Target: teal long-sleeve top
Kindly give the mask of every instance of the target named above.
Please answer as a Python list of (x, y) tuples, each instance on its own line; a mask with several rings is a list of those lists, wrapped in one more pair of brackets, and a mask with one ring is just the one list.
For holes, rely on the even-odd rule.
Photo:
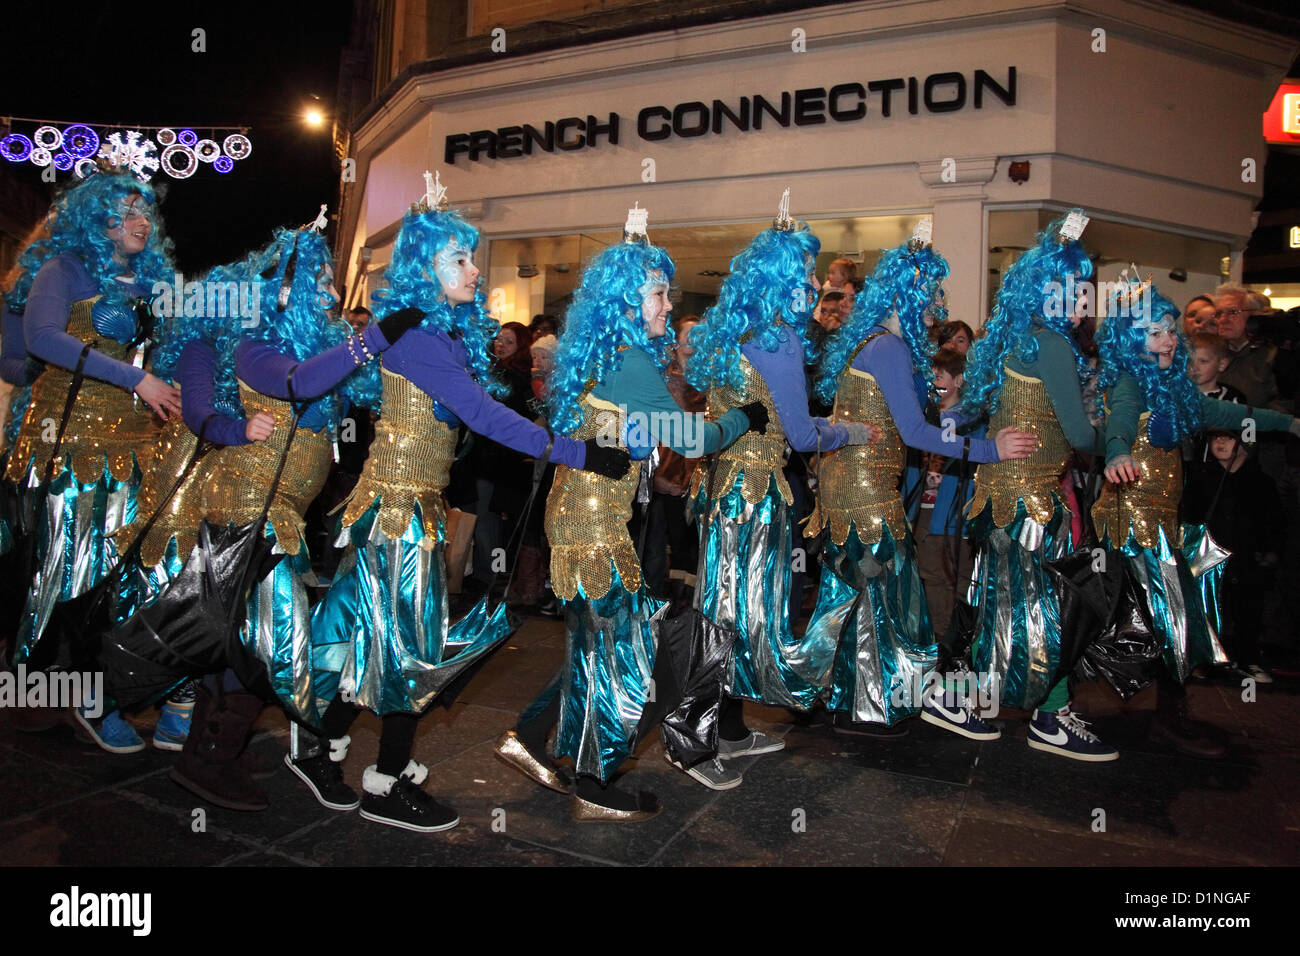
[(684, 411), (669, 392), (662, 372), (648, 354), (635, 348), (624, 351), (621, 368), (592, 390), (593, 397), (614, 404), (625, 410), (627, 417), (626, 438), (629, 452), (635, 460), (647, 457), (655, 446), (661, 444), (688, 458), (711, 454), (729, 445), (748, 429), (749, 421), (744, 412), (734, 408), (714, 422), (707, 422), (703, 415)]
[(1084, 453), (1101, 454), (1104, 450), (1105, 432), (1092, 424), (1084, 406), (1081, 386), (1073, 348), (1063, 334), (1043, 328), (1035, 333), (1040, 350), (1035, 361), (1029, 364), (1021, 359), (1017, 350), (1013, 350), (1006, 362), (1007, 366), (1019, 374), (1041, 380), (1064, 435), (1072, 448)]
[[(1140, 415), (1148, 410), (1137, 379), (1122, 372), (1116, 383), (1107, 393), (1106, 454), (1107, 465), (1116, 457), (1130, 454), (1138, 435)], [(1201, 394), (1202, 429), (1241, 430), (1253, 419), (1259, 431), (1287, 431), (1294, 419), (1289, 415), (1279, 411), (1217, 400)], [(1162, 447), (1154, 417), (1148, 426), (1148, 436), (1152, 443)], [(1119, 394), (1118, 402), (1111, 397)], [(1152, 426), (1156, 428), (1156, 434), (1151, 433)]]

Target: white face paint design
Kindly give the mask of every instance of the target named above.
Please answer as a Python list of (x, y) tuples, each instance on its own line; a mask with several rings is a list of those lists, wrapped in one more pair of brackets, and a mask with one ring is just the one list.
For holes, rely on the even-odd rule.
[(434, 256), (434, 272), (448, 301), (455, 305), (472, 301), (475, 296), (479, 272), (472, 259), (472, 252), (461, 247), (454, 240)]
[(1167, 315), (1154, 322), (1147, 328), (1145, 344), (1148, 353), (1157, 362), (1159, 369), (1166, 369), (1171, 367), (1178, 341), (1172, 317)]
[(669, 285), (661, 270), (651, 270), (648, 274), (647, 281), (637, 290), (642, 297), (642, 318), (645, 324), (647, 337), (658, 338), (666, 334), (668, 316), (672, 308), (668, 297)]

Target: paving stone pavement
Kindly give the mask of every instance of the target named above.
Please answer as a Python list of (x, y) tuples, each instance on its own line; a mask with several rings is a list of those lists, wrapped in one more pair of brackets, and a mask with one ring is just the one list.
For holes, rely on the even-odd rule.
[[(1192, 684), (1192, 713), (1219, 728), (1231, 754), (1218, 761), (1188, 759), (1149, 739), (1154, 689), (1125, 703), (1101, 685), (1082, 687), (1076, 706), (1103, 739), (1121, 749), (1120, 761), (1087, 765), (1029, 750), (1023, 720), (1010, 713), (999, 718), (1003, 739), (980, 745), (914, 720), (906, 737), (891, 742), (833, 735), (817, 717), (747, 704), (750, 724), (786, 739), (784, 752), (739, 760), (745, 783), (729, 793), (711, 792), (666, 765), (657, 739), (641, 748), (624, 773), (623, 785), (655, 791), (666, 808), (656, 819), (637, 825), (577, 824), (569, 818), (567, 798), (537, 786), (492, 756), (491, 743), (543, 686), (561, 661), (564, 640), (561, 622), (532, 617), (468, 685), (451, 708), (435, 708), (421, 722), (414, 757), (431, 768), (428, 789), (460, 810), (461, 826), (442, 834), (413, 834), (321, 808), (285, 768), (264, 783), (272, 805), (262, 813), (237, 813), (203, 805), (166, 776), (176, 756), (153, 749), (117, 757), (75, 740), (70, 724), (37, 734), (19, 731), (14, 710), (0, 708), (0, 863), (8, 865), (399, 866), (968, 865), (1177, 866), (1300, 864), (1300, 810), (1292, 797), (1300, 775), (1300, 685), (1260, 687), (1257, 702), (1243, 702), (1240, 688), (1225, 684)], [(363, 769), (377, 754), (379, 720), (366, 713), (355, 723), (345, 777), (359, 792)], [(265, 759), (279, 761), (287, 748), (288, 724), (276, 709), (265, 710), (251, 748)], [(131, 718), (146, 739), (157, 711)], [(201, 809), (205, 830), (196, 833), (196, 811)], [(1103, 810), (1105, 830), (1094, 828)]]

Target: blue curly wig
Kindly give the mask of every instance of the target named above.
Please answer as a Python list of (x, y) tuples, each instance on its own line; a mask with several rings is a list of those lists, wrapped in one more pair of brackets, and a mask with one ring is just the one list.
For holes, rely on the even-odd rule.
[(740, 365), (740, 340), (747, 336), (765, 351), (775, 352), (780, 344), (782, 323), (795, 329), (802, 343), (807, 361), (813, 361), (813, 345), (807, 332), (810, 315), (809, 259), (815, 259), (820, 249), (820, 241), (801, 221), (792, 230), (780, 231), (770, 228), (760, 233), (730, 264), (731, 274), (724, 280), (717, 303), (704, 312), (702, 321), (690, 331), (690, 341), (696, 350), (687, 364), (686, 373), (689, 384), (701, 390), (725, 384), (739, 389), (744, 381)]
[(19, 260), (21, 274), (6, 299), (11, 311), (22, 314), (34, 278), (46, 261), (56, 256), (70, 253), (81, 261), (104, 296), (103, 300), (107, 305), (127, 306), (128, 288), (114, 278), (129, 271), (145, 286), (172, 279), (171, 244), (154, 209), (151, 234), (145, 249), (130, 257), (125, 268), (113, 260), (114, 246), (105, 231), (121, 225), (120, 202), (137, 193), (149, 207), (156, 207), (159, 197), (154, 188), (129, 174), (98, 173), (66, 190), (54, 202), (55, 215), (49, 222), (50, 238), (31, 244)]
[(883, 253), (872, 275), (856, 298), (852, 312), (846, 322), (827, 339), (820, 361), (816, 391), (825, 403), (833, 403), (839, 378), (855, 351), (875, 326), (883, 326), (892, 314), (897, 314), (900, 334), (911, 352), (920, 400), (924, 406), (933, 375), (931, 361), (935, 348), (926, 323), (927, 314), (936, 327), (946, 319), (947, 310), (935, 302), (942, 290), (942, 280), (950, 274), (947, 261), (929, 246), (913, 251), (909, 249), (910, 241)]
[[(250, 338), (266, 342), (285, 354), (304, 360), (342, 343), (353, 333), (345, 321), (330, 314), (338, 300), (326, 291), (332, 271), (330, 251), (323, 237), (312, 229), (280, 229), (271, 244), (247, 260), (247, 269), (253, 280), (261, 282), (261, 308), (259, 322), (245, 334)], [(380, 404), (381, 387), (378, 363), (368, 362), (348, 375), (336, 389), (322, 399), (331, 428), (340, 416), (340, 396), (355, 406), (377, 409)], [(289, 281), (287, 303), (280, 309), (286, 274), (292, 264), (294, 270)]]
[(601, 383), (622, 366), (621, 346), (632, 346), (651, 356), (661, 370), (668, 368), (674, 336), (671, 327), (663, 338), (649, 339), (642, 316), (643, 287), (654, 270), (662, 274), (663, 283), (671, 282), (676, 267), (666, 252), (659, 247), (623, 242), (604, 249), (586, 267), (565, 318), (564, 331), (557, 344), (547, 392), (548, 418), (554, 433), (568, 435), (577, 429), (583, 417), (579, 402), (589, 383)]
[(410, 211), (404, 216), (391, 261), (384, 274), (387, 287), (372, 294), (375, 320), (407, 307), (417, 308), (426, 313), (420, 328), (444, 332), (461, 339), (466, 349), (471, 375), (491, 393), (499, 396), (507, 394), (510, 388), (493, 374), (492, 344), (501, 327), (489, 314), (482, 282), (478, 287), (473, 301), (452, 306), (447, 300), (433, 266), (435, 256), (454, 240), (463, 250), (472, 252), (478, 245), (480, 233), (455, 211), (432, 211), (423, 212)]
[(1021, 255), (1005, 275), (983, 337), (975, 342), (967, 357), (961, 409), (969, 415), (978, 416), (987, 408), (990, 412), (998, 409), (1006, 361), (1015, 348), (1023, 362), (1033, 362), (1038, 356), (1038, 344), (1032, 333), (1038, 329), (1051, 329), (1064, 335), (1073, 348), (1080, 381), (1085, 382), (1093, 372), (1074, 338), (1070, 315), (1044, 315), (1049, 312), (1067, 312), (1066, 308), (1051, 308), (1052, 304), (1062, 305), (1051, 284), (1064, 287), (1068, 278), (1087, 279), (1093, 274), (1093, 266), (1082, 243), (1078, 239), (1062, 243), (1058, 238), (1065, 216), (1048, 225), (1038, 236), (1035, 246)]
[[(1139, 382), (1147, 408), (1161, 417), (1160, 444), (1171, 447), (1202, 428), (1201, 393), (1187, 374), (1188, 352), (1184, 339), (1176, 333), (1177, 343), (1170, 367), (1162, 371), (1147, 348), (1147, 329), (1137, 327), (1133, 317), (1108, 317), (1102, 324), (1096, 338), (1099, 354), (1098, 389), (1108, 389), (1117, 382), (1121, 373), (1127, 373)], [(1150, 315), (1153, 322), (1166, 321), (1173, 325), (1182, 313), (1176, 306), (1152, 287)]]

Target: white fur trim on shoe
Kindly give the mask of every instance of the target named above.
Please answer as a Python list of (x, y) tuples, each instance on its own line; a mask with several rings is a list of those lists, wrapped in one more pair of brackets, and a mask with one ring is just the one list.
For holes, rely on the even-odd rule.
[(378, 773), (376, 765), (371, 765), (364, 770), (363, 777), (363, 789), (367, 793), (379, 796), (387, 796), (397, 781), (396, 777)]
[(341, 762), (346, 759), (351, 740), (350, 736), (346, 735), (341, 738), (333, 739), (329, 739), (329, 757), (332, 762)]
[(428, 776), (428, 771), (427, 767), (411, 759), (404, 770), (402, 771), (401, 776), (410, 780), (414, 785), (419, 786), (423, 784)]

